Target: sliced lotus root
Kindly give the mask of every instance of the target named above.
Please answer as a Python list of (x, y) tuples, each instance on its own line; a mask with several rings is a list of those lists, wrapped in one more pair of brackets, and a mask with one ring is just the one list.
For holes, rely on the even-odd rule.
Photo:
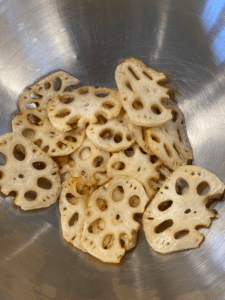
[(87, 211), (89, 194), (90, 192), (90, 187), (85, 187), (82, 183), (80, 178), (69, 177), (62, 185), (62, 189), (61, 194), (59, 200), (59, 208), (61, 216), (61, 224), (62, 232), (64, 239), (71, 243), (76, 247), (85, 252), (86, 252), (85, 248), (82, 246), (81, 241), (82, 228), (85, 220)]
[(182, 166), (177, 169), (164, 183), (157, 195), (147, 208), (143, 216), (143, 224), (146, 237), (148, 242), (153, 249), (158, 252), (165, 253), (193, 248), (197, 248), (205, 236), (197, 230), (202, 226), (207, 228), (211, 225), (211, 220), (215, 215), (215, 211), (207, 207), (210, 199), (220, 198), (223, 194), (225, 187), (223, 183), (213, 174), (199, 167), (193, 166)]
[(68, 155), (66, 156), (60, 156), (52, 157), (53, 160), (57, 165), (60, 170), (64, 165), (68, 164), (70, 160), (70, 156)]
[(40, 109), (46, 109), (48, 101), (54, 98), (55, 96), (63, 94), (65, 92), (69, 93), (71, 91), (80, 83), (80, 81), (67, 73), (63, 71), (59, 71), (52, 74), (46, 77), (35, 84), (26, 89), (20, 96), (18, 106), (21, 111), (28, 108), (33, 108), (37, 107)]
[(52, 204), (56, 201), (61, 189), (61, 184), (57, 166), (50, 157), (46, 154), (37, 146), (25, 138), (16, 133), (8, 133), (0, 137), (0, 186), (1, 192), (7, 195), (11, 192), (15, 195), (15, 199), (14, 203), (19, 206), (24, 210), (36, 209), (50, 206)]
[(83, 143), (81, 147), (76, 151), (70, 155), (71, 161), (61, 169), (61, 174), (68, 172), (74, 177), (78, 177), (82, 178), (83, 183), (90, 186), (94, 184), (102, 184), (102, 175), (106, 180), (105, 175), (100, 174), (106, 172), (106, 165), (110, 157), (109, 152), (99, 149), (94, 146), (89, 139), (86, 138)]
[(121, 113), (120, 115), (112, 119), (107, 121), (103, 124), (92, 124), (87, 127), (86, 132), (88, 137), (96, 147), (110, 152), (119, 151), (128, 148), (133, 142), (134, 144), (134, 139), (132, 135), (132, 131), (129, 128), (128, 124), (124, 117), (124, 113)]
[(38, 146), (46, 153), (51, 156), (62, 156), (67, 155), (73, 152), (80, 147), (84, 139), (85, 133), (85, 129), (78, 128), (69, 132), (63, 133), (55, 129), (49, 121), (48, 116), (46, 110), (34, 109), (31, 111), (29, 108), (18, 113), (18, 115), (13, 119), (12, 124), (13, 131), (21, 134), (25, 137), (28, 138)]
[(163, 167), (162, 163), (156, 156), (145, 153), (136, 143), (123, 152), (115, 153), (112, 156), (109, 160), (107, 166), (107, 173), (108, 177), (114, 178), (118, 176), (129, 176), (133, 178), (142, 184), (150, 200), (152, 199), (161, 186), (166, 177), (170, 175), (170, 172)]
[(132, 123), (139, 126), (152, 127), (161, 125), (167, 122), (172, 118), (171, 109), (165, 106), (162, 100), (169, 101), (168, 88), (160, 84), (167, 79), (165, 75), (150, 68), (141, 61), (133, 58), (127, 60), (118, 66), (115, 73), (115, 78), (122, 100), (122, 104), (128, 115)]
[(146, 130), (146, 142), (148, 146), (154, 154), (158, 156), (161, 161), (166, 165), (173, 170), (177, 168), (182, 165), (186, 165), (193, 160), (193, 152), (188, 137), (185, 124), (184, 116), (182, 112), (176, 104), (171, 99), (168, 104), (168, 105), (172, 110), (173, 117), (172, 120), (162, 126), (150, 128)]
[(108, 119), (110, 119), (118, 115), (122, 106), (119, 92), (116, 90), (105, 88), (90, 86), (86, 86), (78, 89), (71, 93), (70, 98), (64, 95), (56, 97), (49, 102), (47, 110), (50, 121), (56, 129), (62, 132), (68, 131), (78, 126), (82, 127), (89, 123), (94, 123), (98, 121), (98, 116), (102, 115), (103, 116)]
[(141, 184), (132, 178), (122, 176), (112, 180), (108, 183), (100, 188), (92, 194), (89, 200), (87, 216), (84, 224), (81, 242), (87, 251), (92, 255), (104, 262), (115, 263), (119, 263), (127, 248), (130, 248), (130, 243), (134, 243), (134, 236), (138, 231), (141, 225), (133, 219), (136, 213), (143, 213), (143, 212), (148, 201), (148, 198)]

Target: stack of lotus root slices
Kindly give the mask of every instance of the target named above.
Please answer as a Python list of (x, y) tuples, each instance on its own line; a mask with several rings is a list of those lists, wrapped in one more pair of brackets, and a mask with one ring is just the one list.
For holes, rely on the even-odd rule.
[(79, 86), (79, 80), (62, 71), (54, 73), (26, 89), (19, 98), (19, 112), (12, 121), (13, 132), (0, 136), (0, 181), (1, 193), (15, 196), (14, 203), (24, 210), (38, 209), (48, 207), (58, 200), (63, 238), (74, 246), (105, 262), (118, 264), (126, 252), (136, 246), (138, 239), (138, 231), (141, 225), (136, 216), (142, 219), (143, 226), (147, 241), (156, 252), (166, 253), (198, 247), (204, 237), (198, 230), (199, 226), (209, 227), (216, 212), (207, 205), (210, 199), (221, 199), (225, 188), (224, 184), (214, 175), (199, 167), (190, 165), (193, 159), (193, 154), (186, 130), (184, 116), (178, 106), (169, 96), (166, 75), (150, 68), (138, 59), (131, 58), (119, 65), (114, 73), (118, 90), (93, 86)]

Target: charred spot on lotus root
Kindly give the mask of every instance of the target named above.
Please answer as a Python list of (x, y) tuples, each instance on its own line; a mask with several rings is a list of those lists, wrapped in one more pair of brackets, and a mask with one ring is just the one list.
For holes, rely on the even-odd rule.
[(25, 150), (24, 146), (20, 144), (18, 144), (14, 146), (13, 153), (14, 157), (19, 161), (23, 161), (25, 158), (26, 151)]
[(96, 124), (103, 125), (106, 123), (107, 123), (107, 119), (102, 115), (101, 114), (96, 116), (97, 120)]
[(120, 143), (122, 141), (123, 137), (122, 133), (116, 133), (114, 137), (114, 142), (116, 143)]
[(75, 98), (71, 96), (66, 95), (68, 96), (63, 95), (62, 96), (58, 96), (59, 101), (64, 104), (69, 104), (73, 102)]
[(61, 79), (58, 77), (56, 77), (54, 81), (54, 89), (55, 91), (59, 91), (61, 89), (62, 83)]
[(98, 156), (94, 159), (93, 164), (93, 166), (97, 168), (101, 166), (104, 160), (102, 156)]
[(134, 151), (132, 147), (128, 147), (130, 148), (127, 148), (124, 152), (127, 157), (132, 157), (134, 155)]
[(0, 165), (3, 166), (6, 164), (6, 156), (2, 153), (0, 151)]
[(64, 137), (64, 141), (65, 139), (66, 141), (74, 143), (78, 141), (77, 140), (75, 137), (71, 136), (68, 136)]
[(104, 211), (108, 208), (107, 201), (105, 199), (97, 198), (96, 200), (96, 204), (98, 208), (102, 211)]
[(79, 153), (79, 156), (81, 160), (85, 160), (89, 158), (91, 155), (91, 149), (90, 147), (86, 147), (82, 149), (81, 149)]
[(38, 177), (37, 183), (38, 187), (42, 188), (43, 189), (47, 189), (47, 190), (51, 189), (52, 185), (51, 181), (44, 177), (40, 177), (39, 179)]
[(139, 98), (137, 98), (133, 101), (132, 106), (135, 110), (140, 110), (144, 108), (144, 106), (141, 99)]
[(27, 115), (27, 120), (28, 120), (30, 124), (37, 126), (41, 126), (43, 125), (43, 121), (37, 116), (33, 114), (32, 115), (31, 113)]
[(104, 139), (107, 140), (111, 140), (113, 138), (113, 134), (111, 130), (112, 129), (105, 129), (99, 133), (99, 136)]
[(27, 138), (33, 138), (35, 134), (35, 131), (34, 130), (29, 128), (25, 128), (22, 132), (22, 135)]
[(124, 162), (119, 161), (117, 162), (116, 162), (112, 164), (112, 168), (115, 170), (124, 170), (125, 169), (125, 165)]
[(130, 197), (129, 200), (129, 205), (134, 208), (138, 206), (140, 203), (140, 197), (136, 195), (134, 195)]
[(171, 219), (167, 219), (169, 220), (166, 220), (161, 223), (154, 228), (154, 232), (157, 234), (159, 234), (163, 232), (169, 228), (173, 225), (173, 220)]
[(29, 201), (34, 201), (37, 197), (37, 193), (34, 191), (27, 191), (24, 195), (25, 199)]
[(108, 102), (103, 102), (102, 105), (105, 109), (111, 109), (115, 106), (114, 103), (107, 101)]
[(36, 170), (42, 170), (46, 168), (46, 164), (44, 162), (40, 161), (35, 161), (37, 162), (33, 162), (32, 165)]
[(69, 226), (71, 227), (75, 225), (78, 221), (79, 217), (79, 214), (76, 212), (75, 212), (70, 219), (68, 223)]
[(199, 196), (205, 195), (209, 193), (210, 187), (208, 183), (209, 182), (203, 181), (199, 183), (196, 189), (198, 194), (199, 195), (201, 195)]
[(183, 195), (187, 193), (189, 190), (189, 186), (186, 180), (185, 180), (181, 178), (177, 179), (175, 186), (176, 193), (179, 195)]
[(129, 71), (133, 76), (136, 80), (140, 80), (140, 79), (131, 67), (129, 65), (128, 69)]
[(188, 235), (189, 234), (189, 230), (182, 230), (180, 231), (179, 231), (174, 234), (174, 238), (176, 239), (180, 239)]
[(99, 218), (97, 219), (90, 224), (88, 228), (88, 232), (93, 234), (97, 234), (103, 231), (105, 227), (105, 224), (103, 219)]
[(67, 145), (64, 143), (60, 141), (56, 143), (58, 144), (57, 145), (59, 149), (64, 150), (67, 148)]
[(156, 105), (152, 105), (151, 108), (152, 112), (155, 114), (160, 115), (161, 113), (161, 112), (160, 108)]
[(161, 211), (165, 211), (171, 207), (173, 203), (173, 201), (172, 200), (169, 200), (161, 202), (158, 206), (158, 210)]
[(58, 118), (64, 118), (70, 114), (72, 112), (68, 109), (63, 109), (59, 111), (58, 111), (56, 115), (55, 113), (55, 117)]
[(107, 249), (106, 250), (112, 247), (114, 240), (114, 235), (110, 234), (109, 234), (105, 236), (102, 241), (102, 245), (103, 249)]
[(117, 186), (112, 192), (112, 200), (116, 202), (118, 202), (122, 200), (123, 200), (124, 196), (124, 188), (121, 186)]

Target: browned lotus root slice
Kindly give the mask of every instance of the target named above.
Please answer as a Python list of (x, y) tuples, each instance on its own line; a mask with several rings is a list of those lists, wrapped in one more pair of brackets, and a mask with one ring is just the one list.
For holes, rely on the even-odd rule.
[(69, 163), (70, 157), (69, 155), (65, 156), (60, 156), (52, 157), (53, 161), (57, 164), (58, 168), (60, 169), (65, 165)]
[(80, 81), (67, 73), (62, 71), (58, 71), (46, 77), (35, 84), (26, 89), (20, 96), (18, 106), (21, 111), (28, 108), (32, 108), (37, 107), (40, 109), (46, 109), (48, 101), (54, 98), (55, 96), (60, 95), (65, 92), (69, 92), (77, 86), (80, 82)]
[(14, 203), (19, 206), (24, 210), (37, 209), (50, 206), (52, 204), (56, 201), (61, 189), (60, 177), (58, 173), (58, 168), (51, 158), (46, 154), (37, 146), (25, 138), (16, 133), (8, 133), (0, 137), (0, 191), (6, 195), (13, 191), (16, 194)]
[(208, 171), (195, 166), (182, 166), (177, 169), (164, 183), (160, 190), (153, 200), (147, 208), (143, 216), (143, 224), (146, 237), (148, 242), (153, 249), (158, 252), (165, 253), (193, 248), (197, 248), (205, 236), (197, 230), (200, 226), (209, 227), (211, 223), (211, 219), (215, 216), (215, 211), (207, 208), (208, 201), (213, 198), (220, 198), (223, 194), (225, 187), (223, 183), (214, 175)]
[(166, 80), (165, 75), (150, 68), (141, 61), (133, 58), (127, 60), (118, 66), (115, 73), (115, 78), (122, 100), (122, 104), (128, 115), (132, 123), (139, 126), (152, 127), (161, 125), (167, 122), (172, 118), (171, 109), (165, 106), (162, 100), (167, 101), (169, 100), (168, 92), (168, 88), (159, 84), (161, 82)]
[(134, 137), (133, 139), (131, 128), (130, 130), (128, 124), (129, 120), (124, 120), (124, 113), (122, 112), (119, 116), (107, 121), (103, 124), (92, 124), (87, 127), (86, 132), (88, 137), (96, 147), (110, 152), (119, 151), (128, 148), (134, 141)]
[[(78, 177), (82, 178), (82, 182), (90, 186), (94, 184), (103, 184), (110, 179), (106, 175), (100, 174), (106, 172), (106, 165), (110, 157), (109, 152), (104, 151), (95, 147), (90, 140), (86, 138), (83, 143), (81, 147), (76, 151), (70, 155), (71, 161), (61, 169), (61, 174), (68, 172), (74, 177)], [(104, 181), (102, 176), (104, 176)]]
[(88, 204), (88, 200), (90, 195), (90, 188), (82, 184), (82, 180), (79, 178), (69, 177), (62, 185), (62, 189), (61, 194), (59, 200), (59, 208), (61, 216), (61, 226), (62, 232), (64, 239), (71, 243), (76, 247), (85, 252), (86, 252), (85, 248), (81, 245), (81, 239), (82, 229), (86, 216)]
[(164, 168), (161, 161), (155, 156), (145, 153), (136, 143), (133, 146), (125, 150), (118, 153), (114, 153), (108, 162), (107, 167), (107, 173), (108, 177), (114, 178), (118, 176), (128, 176), (132, 177), (142, 184), (150, 200), (152, 199), (158, 190), (161, 186), (166, 177), (170, 175), (170, 172)]
[(121, 176), (111, 181), (97, 190), (91, 195), (88, 206), (87, 216), (84, 224), (81, 242), (87, 251), (92, 255), (104, 262), (115, 263), (119, 263), (126, 250), (132, 246), (129, 244), (134, 242), (134, 235), (140, 229), (140, 224), (134, 220), (135, 213), (143, 213), (148, 200), (148, 198), (141, 184), (132, 178)]
[(28, 138), (38, 146), (46, 153), (51, 156), (60, 156), (67, 155), (73, 152), (80, 147), (84, 139), (85, 133), (85, 129), (78, 128), (69, 132), (63, 133), (56, 130), (49, 121), (46, 110), (35, 109), (31, 110), (29, 108), (18, 113), (18, 115), (13, 119), (12, 124), (13, 131), (21, 134), (25, 137)]
[(173, 117), (172, 120), (160, 127), (155, 127), (147, 129), (146, 134), (146, 142), (148, 146), (154, 154), (158, 156), (161, 161), (166, 165), (173, 170), (177, 168), (182, 165), (186, 165), (193, 160), (193, 152), (188, 137), (185, 124), (184, 116), (182, 112), (176, 103), (170, 100), (168, 105), (172, 110)]
[(65, 95), (55, 97), (54, 99), (49, 102), (48, 107), (48, 114), (50, 121), (56, 129), (62, 132), (68, 131), (77, 126), (81, 127), (89, 123), (93, 123), (97, 122), (99, 115), (103, 115), (105, 118), (110, 119), (118, 115), (122, 106), (121, 101), (120, 95), (118, 91), (112, 89), (90, 86), (85, 86), (87, 87), (82, 87), (76, 90), (72, 93), (69, 99), (65, 98)]

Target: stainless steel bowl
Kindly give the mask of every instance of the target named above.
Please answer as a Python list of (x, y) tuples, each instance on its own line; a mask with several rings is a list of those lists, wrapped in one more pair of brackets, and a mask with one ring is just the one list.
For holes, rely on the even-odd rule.
[[(0, 0), (0, 35), (1, 39), (0, 54), (0, 135), (10, 130), (12, 117), (16, 111), (18, 97), (25, 87), (52, 71), (60, 69), (65, 70), (81, 80), (82, 84), (116, 88), (114, 73), (116, 66), (126, 58), (134, 56), (142, 60), (152, 67), (167, 72), (171, 78), (171, 83), (176, 90), (176, 98), (185, 115), (189, 137), (194, 150), (195, 164), (207, 169), (225, 181), (225, 56), (225, 35), (224, 10), (225, 0), (148, 0), (123, 0), (119, 1), (93, 0), (38, 0)], [(161, 255), (153, 251), (147, 243), (143, 231), (140, 230), (138, 246), (127, 254), (120, 265), (107, 265), (72, 247), (63, 240), (60, 232), (59, 215), (57, 203), (52, 208), (36, 212), (24, 212), (14, 206), (11, 198), (0, 198), (0, 300), (67, 300), (71, 299), (92, 300), (97, 299), (140, 300), (182, 300), (225, 299), (225, 201), (215, 204), (219, 219), (214, 221), (210, 229), (202, 229), (206, 237), (199, 249), (165, 255)]]

